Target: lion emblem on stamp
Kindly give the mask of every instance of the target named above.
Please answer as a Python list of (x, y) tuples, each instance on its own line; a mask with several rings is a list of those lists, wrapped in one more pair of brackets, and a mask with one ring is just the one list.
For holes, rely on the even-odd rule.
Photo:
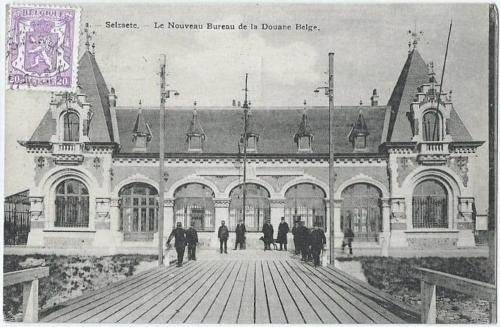
[(12, 89), (27, 89), (53, 91), (65, 91), (74, 90), (76, 86), (78, 39), (80, 10), (76, 8), (42, 7), (35, 6), (10, 6), (9, 43), (7, 49), (7, 69), (8, 77), (7, 86)]

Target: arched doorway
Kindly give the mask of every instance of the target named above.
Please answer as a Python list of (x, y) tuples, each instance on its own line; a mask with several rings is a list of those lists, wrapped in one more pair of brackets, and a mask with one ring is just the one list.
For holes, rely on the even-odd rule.
[(152, 241), (157, 230), (158, 226), (158, 193), (156, 189), (150, 185), (145, 183), (133, 183), (125, 186), (119, 191), (120, 205), (120, 215), (121, 219), (120, 226), (125, 241)]
[(448, 228), (448, 193), (445, 187), (439, 182), (432, 179), (421, 181), (414, 189), (412, 201), (412, 218), (413, 228)]
[[(245, 217), (244, 222), (248, 231), (261, 231), (264, 223), (264, 221), (270, 221), (270, 201), (269, 203), (270, 194), (267, 189), (257, 184), (247, 183), (246, 186)], [(228, 225), (230, 229), (235, 229), (238, 221), (243, 220), (243, 185), (239, 185), (233, 189), (230, 193), (229, 220)]]
[(177, 188), (174, 194), (174, 207), (175, 223), (181, 222), (184, 228), (190, 226), (191, 222), (194, 222), (194, 227), (199, 231), (214, 231), (215, 209), (213, 199), (215, 195), (213, 191), (208, 187), (202, 184), (196, 183), (188, 183)]
[(306, 227), (312, 227), (317, 223), (324, 230), (326, 231), (326, 207), (325, 203), (326, 193), (317, 185), (309, 183), (303, 183), (292, 186), (285, 193), (286, 202), (285, 207), (285, 218), (289, 225), (293, 226), (296, 221), (304, 221)]
[(87, 187), (81, 182), (75, 179), (67, 179), (59, 183), (56, 189), (56, 198), (55, 202), (56, 210), (56, 215), (54, 225), (56, 227), (82, 227), (87, 228), (89, 224), (89, 195)]
[(368, 183), (358, 183), (349, 186), (343, 190), (342, 195), (341, 224), (342, 231), (349, 226), (354, 233), (356, 240), (376, 242), (381, 231), (382, 222), (381, 221), (381, 191), (375, 186)]

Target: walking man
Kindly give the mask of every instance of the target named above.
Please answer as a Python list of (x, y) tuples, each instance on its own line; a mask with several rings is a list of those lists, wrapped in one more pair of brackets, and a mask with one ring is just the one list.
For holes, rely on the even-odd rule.
[(181, 222), (177, 222), (177, 226), (171, 233), (167, 241), (167, 246), (170, 247), (170, 243), (173, 237), (174, 239), (175, 237), (175, 247), (177, 254), (177, 267), (182, 267), (184, 254), (186, 245), (186, 231), (182, 228), (182, 224)]
[(243, 220), (240, 220), (237, 226), (235, 231), (236, 233), (236, 238), (234, 250), (237, 250), (238, 244), (240, 245), (240, 250), (245, 248), (245, 238), (246, 228), (244, 223)]
[(346, 245), (348, 246), (349, 250), (349, 254), (351, 255), (353, 254), (352, 249), (352, 244), (354, 236), (354, 234), (351, 228), (349, 227), (347, 227), (344, 232), (344, 238), (342, 244), (342, 252), (344, 252), (344, 249)]
[(280, 243), (280, 249), (278, 250), (282, 251), (284, 244), (284, 248), (286, 252), (287, 250), (287, 235), (289, 231), (289, 227), (284, 217), (281, 217), (281, 221), (278, 228), (278, 234), (277, 238), (279, 243)]
[(229, 232), (224, 220), (222, 220), (221, 223), (221, 225), (218, 230), (218, 236), (220, 243), (220, 253), (222, 254), (224, 249), (224, 253), (227, 254), (227, 242), (229, 234)]
[(263, 229), (262, 229), (264, 236), (263, 234), (265, 248), (263, 249), (266, 250), (271, 250), (270, 248), (270, 244), (273, 243), (274, 243), (273, 234), (274, 236), (274, 230), (272, 225), (270, 222), (266, 221), (263, 226)]
[(190, 228), (186, 231), (186, 236), (188, 247), (188, 260), (196, 260), (196, 249), (198, 241), (198, 237), (196, 229), (194, 227), (196, 222), (192, 221), (191, 224)]
[(293, 238), (295, 255), (299, 255), (301, 246), (300, 244), (298, 232), (299, 222), (297, 221), (295, 221), (291, 233), (292, 231)]
[(324, 247), (326, 243), (326, 237), (324, 232), (321, 228), (320, 229), (318, 224), (315, 224), (310, 236), (311, 251), (312, 253), (314, 265), (316, 267), (321, 264), (320, 263), (320, 255), (322, 250), (324, 250)]

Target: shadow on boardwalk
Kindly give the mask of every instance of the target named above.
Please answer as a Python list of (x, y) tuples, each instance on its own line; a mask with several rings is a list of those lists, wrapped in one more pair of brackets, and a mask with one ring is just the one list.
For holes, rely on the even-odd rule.
[(169, 267), (160, 267), (149, 270), (100, 290), (86, 294), (62, 304), (57, 310), (47, 313), (41, 322), (142, 323), (329, 323), (402, 323), (419, 321), (417, 310), (396, 302), (388, 295), (360, 281), (333, 267), (314, 268), (293, 258), (287, 252), (235, 251), (227, 255), (207, 251), (198, 256), (204, 260), (186, 263), (183, 268)]

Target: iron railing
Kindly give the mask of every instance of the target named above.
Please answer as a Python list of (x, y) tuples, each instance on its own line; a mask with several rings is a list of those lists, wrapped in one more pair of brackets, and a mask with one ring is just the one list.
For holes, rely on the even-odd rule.
[(414, 196), (412, 201), (413, 211), (413, 215), (412, 219), (414, 228), (448, 228), (448, 212), (447, 214), (448, 202), (446, 196)]

